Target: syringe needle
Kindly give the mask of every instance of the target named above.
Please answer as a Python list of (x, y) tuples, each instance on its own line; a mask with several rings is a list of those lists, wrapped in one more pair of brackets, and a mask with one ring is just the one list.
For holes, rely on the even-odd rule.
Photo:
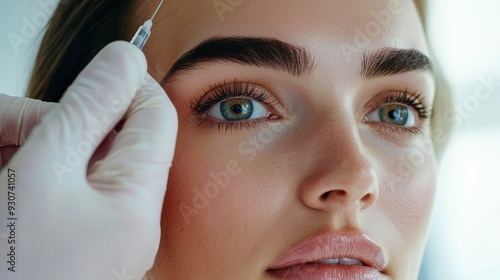
[(149, 38), (151, 34), (151, 28), (153, 24), (152, 22), (158, 11), (162, 5), (164, 1), (162, 0), (161, 1), (157, 8), (152, 17), (148, 20), (140, 27), (131, 41), (132, 44), (136, 45), (139, 49), (143, 49), (144, 46)]
[(161, 0), (161, 1), (154, 13), (152, 17), (151, 16), (151, 20), (153, 20), (159, 10), (162, 5), (164, 1), (165, 0)]

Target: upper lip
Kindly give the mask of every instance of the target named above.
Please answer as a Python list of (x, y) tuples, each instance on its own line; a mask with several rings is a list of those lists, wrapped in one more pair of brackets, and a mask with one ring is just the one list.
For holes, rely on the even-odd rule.
[(365, 235), (358, 232), (350, 233), (337, 233), (329, 232), (317, 234), (299, 243), (291, 249), (274, 263), (269, 270), (276, 270), (325, 259), (346, 258), (358, 259), (367, 265), (381, 271), (386, 267), (386, 260), (382, 248)]

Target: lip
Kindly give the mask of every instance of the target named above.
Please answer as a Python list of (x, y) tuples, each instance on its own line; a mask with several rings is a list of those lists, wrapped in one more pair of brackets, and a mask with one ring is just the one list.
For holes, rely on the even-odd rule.
[[(386, 260), (382, 248), (365, 235), (358, 232), (350, 233), (339, 233), (331, 232), (322, 233), (315, 235), (299, 243), (276, 261), (267, 271), (270, 274), (281, 279), (361, 279), (385, 279), (382, 272), (386, 265)], [(361, 260), (365, 265), (339, 265), (317, 264), (309, 264), (312, 262), (324, 259), (332, 259), (334, 258), (349, 258)]]

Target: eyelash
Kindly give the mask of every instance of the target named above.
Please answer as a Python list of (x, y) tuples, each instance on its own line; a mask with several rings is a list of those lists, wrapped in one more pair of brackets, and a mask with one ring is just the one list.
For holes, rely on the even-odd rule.
[(421, 121), (420, 126), (411, 127), (399, 126), (392, 125), (384, 123), (379, 123), (383, 126), (390, 131), (408, 133), (412, 134), (417, 135), (422, 133), (422, 124), (426, 121), (432, 119), (432, 113), (429, 105), (426, 99), (422, 94), (417, 91), (410, 93), (407, 88), (405, 91), (389, 91), (385, 92), (385, 97), (381, 105), (376, 105), (374, 109), (377, 109), (384, 106), (392, 104), (401, 104), (409, 106), (413, 108), (417, 113)]
[[(223, 82), (209, 86), (209, 87), (202, 96), (194, 99), (188, 105), (198, 117), (199, 125), (208, 124), (210, 129), (217, 127), (219, 131), (223, 130), (230, 132), (235, 129), (241, 130), (246, 129), (256, 129), (259, 125), (267, 123), (266, 119), (257, 119), (250, 121), (238, 121), (230, 122), (216, 121), (206, 117), (206, 113), (215, 105), (220, 102), (234, 98), (246, 97), (271, 107), (275, 107), (277, 102), (267, 91), (257, 89), (257, 86), (249, 83), (243, 83), (235, 80), (232, 82)], [(380, 105), (376, 105), (374, 109), (391, 104), (403, 104), (412, 107), (417, 113), (422, 121), (428, 120), (432, 118), (429, 106), (425, 98), (418, 92), (410, 93), (407, 88), (405, 91), (388, 91), (385, 98)], [(420, 126), (412, 127), (397, 126), (388, 124), (383, 124), (385, 128), (395, 132), (404, 133), (419, 134), (423, 131)]]
[(399, 94), (396, 96), (392, 95), (388, 95), (383, 105), (386, 105), (395, 103), (399, 103), (407, 105), (412, 107), (416, 110), (419, 115), (420, 119), (426, 119), (431, 118), (431, 114), (425, 98), (418, 91), (410, 94), (407, 88), (404, 92), (397, 91), (395, 92), (387, 92), (390, 93), (394, 93)]
[(220, 102), (234, 98), (239, 98), (246, 97), (261, 103), (270, 107), (274, 107), (277, 105), (277, 101), (266, 91), (257, 89), (257, 86), (249, 83), (243, 83), (236, 80), (232, 82), (228, 82), (224, 81), (220, 83), (209, 86), (209, 87), (202, 96), (191, 101), (188, 106), (191, 108), (198, 117), (199, 125), (208, 124), (210, 129), (217, 127), (219, 131), (224, 130), (229, 133), (234, 129), (242, 130), (245, 129), (254, 129), (263, 124), (267, 124), (266, 119), (256, 119), (249, 121), (236, 121), (230, 122), (216, 121), (206, 117), (206, 113), (215, 105)]

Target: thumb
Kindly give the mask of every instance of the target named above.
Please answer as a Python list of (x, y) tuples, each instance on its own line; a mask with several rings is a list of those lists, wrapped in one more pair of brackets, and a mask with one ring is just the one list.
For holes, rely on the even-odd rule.
[(109, 132), (118, 122), (126, 111), (137, 92), (145, 76), (147, 65), (144, 55), (138, 48), (127, 42), (113, 42), (100, 51), (78, 76), (74, 82), (68, 89), (60, 101), (60, 105), (43, 119), (42, 123), (33, 131), (33, 136), (40, 145), (45, 146), (44, 150), (30, 149), (31, 154), (52, 162), (65, 162), (69, 153), (78, 155), (78, 160), (70, 164), (73, 170), (78, 166), (83, 168), (77, 168), (81, 172), (85, 172), (85, 168), (96, 149)]
[[(153, 213), (160, 213), (166, 188), (169, 169), (173, 161), (178, 125), (178, 118), (176, 109), (161, 86), (147, 73), (143, 84), (131, 105), (124, 118), (125, 122), (123, 128), (117, 135), (108, 156), (97, 164), (90, 170), (89, 180), (90, 184), (99, 189), (119, 188), (131, 193), (140, 193), (146, 195), (141, 197), (147, 197), (148, 205), (154, 208)], [(107, 176), (107, 180), (102, 180), (103, 174), (113, 174), (117, 176)]]

